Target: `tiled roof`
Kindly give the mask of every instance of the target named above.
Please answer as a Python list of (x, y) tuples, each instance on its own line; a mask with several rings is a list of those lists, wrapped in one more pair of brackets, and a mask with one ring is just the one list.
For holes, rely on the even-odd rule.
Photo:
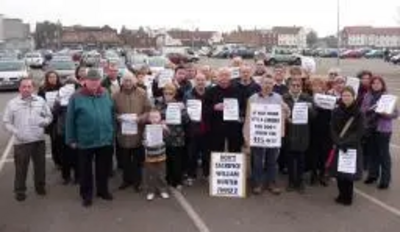
[(273, 27), (272, 30), (274, 33), (281, 34), (285, 34), (289, 35), (298, 34), (300, 32), (301, 28), (302, 27), (283, 27), (277, 26), (279, 27)]
[(361, 26), (353, 26), (351, 27), (346, 27), (342, 30), (346, 33), (349, 34), (368, 35), (399, 35), (400, 37), (400, 27), (381, 27)]

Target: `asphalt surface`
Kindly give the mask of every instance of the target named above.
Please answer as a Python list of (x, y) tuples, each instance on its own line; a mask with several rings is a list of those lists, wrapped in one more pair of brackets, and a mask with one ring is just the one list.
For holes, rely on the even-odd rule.
[[(120, 180), (119, 175), (112, 180), (112, 189), (115, 199), (112, 203), (96, 200), (92, 208), (86, 209), (81, 207), (76, 186), (63, 186), (58, 173), (49, 158), (47, 167), (49, 196), (43, 198), (36, 196), (32, 190), (31, 178), (29, 178), (28, 200), (23, 203), (14, 202), (12, 190), (14, 170), (11, 154), (7, 154), (7, 159), (3, 167), (0, 166), (0, 232), (56, 232), (116, 231), (126, 231), (151, 232), (155, 231), (178, 232), (206, 231), (219, 232), (262, 232), (266, 231), (289, 232), (398, 232), (400, 225), (400, 185), (399, 181), (400, 167), (400, 150), (399, 125), (397, 121), (392, 139), (393, 177), (391, 189), (387, 191), (378, 191), (375, 186), (366, 186), (361, 183), (357, 183), (357, 192), (353, 207), (344, 207), (334, 204), (333, 200), (337, 193), (334, 181), (327, 187), (308, 187), (304, 195), (293, 193), (284, 193), (280, 196), (274, 196), (267, 193), (260, 196), (249, 195), (247, 199), (233, 199), (213, 198), (208, 195), (208, 187), (205, 181), (196, 182), (195, 186), (184, 188), (182, 194), (177, 193), (168, 200), (157, 199), (153, 202), (146, 202), (143, 194), (136, 194), (133, 190), (121, 191), (116, 190)], [(378, 60), (341, 60), (341, 68), (346, 75), (355, 75), (360, 69), (368, 69), (385, 77), (392, 93), (400, 96), (400, 66), (393, 66)], [(336, 65), (336, 61), (332, 59), (318, 60), (318, 73), (326, 73), (329, 68)], [(12, 92), (0, 92), (0, 113), (4, 109), (6, 102), (17, 94)], [(5, 150), (9, 137), (3, 128), (0, 132), (0, 151)], [(201, 61), (217, 67), (226, 64), (226, 60)], [(285, 186), (285, 177), (281, 177), (280, 185)]]

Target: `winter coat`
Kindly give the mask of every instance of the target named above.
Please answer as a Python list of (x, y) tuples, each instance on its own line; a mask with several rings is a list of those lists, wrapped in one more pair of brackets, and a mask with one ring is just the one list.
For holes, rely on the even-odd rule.
[(209, 129), (204, 119), (205, 115), (205, 111), (204, 107), (205, 103), (205, 94), (201, 95), (197, 92), (195, 88), (194, 88), (186, 94), (184, 98), (184, 102), (186, 106), (188, 100), (200, 100), (202, 103), (202, 117), (200, 121), (200, 122), (190, 120), (189, 124), (187, 126), (187, 136), (193, 138), (193, 137), (204, 136), (206, 135)]

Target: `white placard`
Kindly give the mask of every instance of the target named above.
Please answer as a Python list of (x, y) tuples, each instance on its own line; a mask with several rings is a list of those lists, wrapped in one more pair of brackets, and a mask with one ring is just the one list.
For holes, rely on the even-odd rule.
[(275, 104), (266, 104), (252, 103), (250, 106), (250, 146), (253, 147), (274, 148), (281, 147), (282, 123), (282, 109), (281, 105)]
[(378, 113), (392, 114), (395, 109), (398, 97), (394, 95), (390, 95), (386, 94), (381, 96), (377, 104), (377, 107), (375, 111)]
[(209, 187), (210, 196), (221, 197), (225, 197), (242, 198), (246, 197), (246, 158), (244, 154), (240, 153), (212, 153), (211, 162), (210, 189)]
[(262, 81), (263, 76), (254, 76), (253, 79), (257, 84), (261, 84), (261, 79)]
[(292, 113), (292, 123), (296, 125), (307, 124), (308, 122), (308, 104), (305, 102), (298, 102), (294, 104), (294, 105)]
[(353, 149), (348, 149), (347, 152), (345, 152), (341, 150), (339, 150), (338, 159), (338, 172), (343, 173), (350, 174), (354, 174), (356, 173), (357, 163), (357, 150)]
[(165, 85), (172, 82), (172, 81), (174, 74), (173, 70), (167, 69), (160, 71), (160, 73), (158, 77), (158, 87), (160, 88), (164, 88)]
[(71, 96), (72, 96), (75, 91), (75, 85), (73, 84), (67, 84), (59, 90), (60, 103), (63, 107), (64, 106), (68, 105), (69, 100)]
[(236, 99), (230, 98), (226, 98), (224, 99), (223, 100), (223, 120), (226, 121), (239, 121), (239, 107), (238, 100)]
[(360, 84), (360, 79), (359, 79), (355, 77), (347, 77), (346, 80), (346, 86), (348, 86), (352, 87), (355, 92), (356, 96), (357, 96), (359, 90)]
[(163, 140), (163, 129), (162, 125), (156, 124), (150, 124), (145, 126), (145, 132), (146, 146), (152, 147), (161, 145), (164, 143)]
[(238, 67), (232, 67), (231, 70), (231, 79), (241, 78), (240, 77), (240, 68)]
[(136, 114), (122, 114), (120, 117), (122, 122), (121, 123), (121, 129), (122, 135), (135, 135), (138, 133), (137, 116)]
[(172, 103), (168, 103), (168, 105), (166, 111), (166, 123), (170, 125), (180, 125), (181, 123), (182, 116), (181, 113), (182, 103), (179, 103), (176, 102)]
[(314, 97), (314, 101), (317, 106), (323, 109), (329, 110), (333, 110), (335, 108), (337, 100), (338, 99), (334, 96), (322, 94), (315, 94)]
[(194, 99), (191, 99), (187, 100), (187, 111), (189, 116), (192, 121), (197, 121), (197, 122), (201, 121), (202, 111), (202, 101), (200, 100)]
[(45, 93), (45, 98), (47, 103), (50, 108), (53, 108), (55, 101), (58, 95), (58, 91), (50, 91)]

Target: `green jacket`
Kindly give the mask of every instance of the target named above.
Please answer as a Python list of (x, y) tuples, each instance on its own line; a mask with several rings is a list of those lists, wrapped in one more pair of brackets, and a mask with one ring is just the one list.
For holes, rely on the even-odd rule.
[(112, 145), (114, 140), (114, 109), (113, 102), (108, 93), (103, 88), (94, 95), (89, 94), (83, 87), (75, 93), (71, 98), (68, 105), (66, 121), (66, 143), (69, 144), (76, 143), (78, 148), (85, 149), (94, 148)]

